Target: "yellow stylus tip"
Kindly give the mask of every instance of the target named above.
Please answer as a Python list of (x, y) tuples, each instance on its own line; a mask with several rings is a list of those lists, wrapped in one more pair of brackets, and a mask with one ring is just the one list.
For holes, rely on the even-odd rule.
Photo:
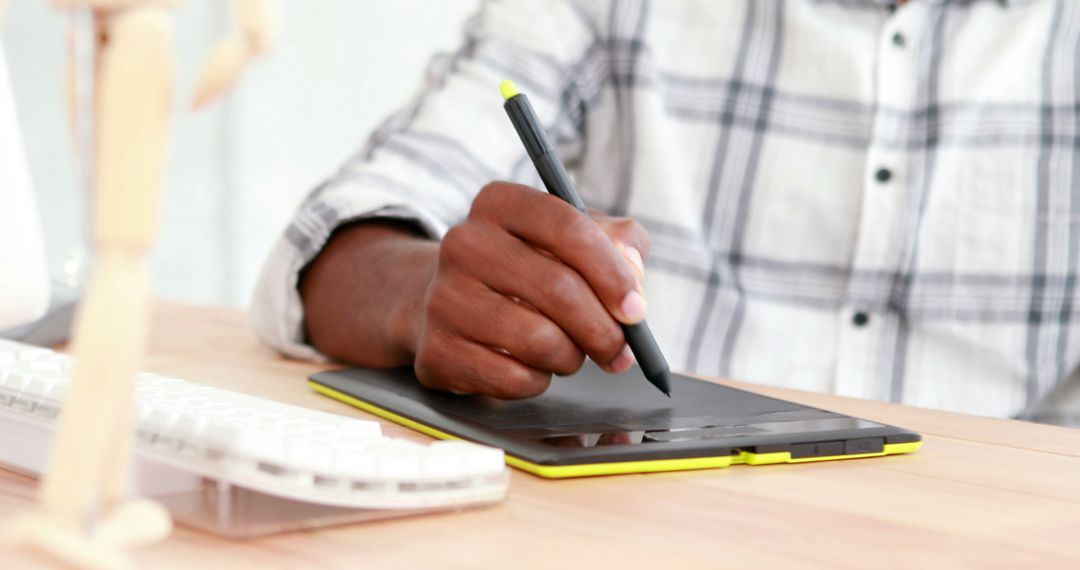
[(509, 80), (504, 80), (501, 85), (500, 90), (505, 100), (509, 100), (520, 93), (513, 81)]

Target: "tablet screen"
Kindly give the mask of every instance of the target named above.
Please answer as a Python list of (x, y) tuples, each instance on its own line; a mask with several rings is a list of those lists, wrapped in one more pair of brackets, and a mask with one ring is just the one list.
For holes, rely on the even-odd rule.
[(396, 379), (381, 375), (376, 371), (359, 371), (367, 380), (444, 416), (499, 432), (513, 438), (558, 447), (630, 446), (775, 435), (858, 430), (883, 427), (883, 425), (676, 374), (672, 375), (672, 393), (670, 399), (650, 385), (637, 367), (618, 375), (609, 374), (587, 361), (580, 371), (569, 377), (555, 377), (545, 394), (525, 400), (503, 400), (480, 396), (463, 396), (423, 389), (408, 372), (400, 372)]
[(467, 439), (502, 448), (532, 472), (546, 476), (579, 476), (585, 472), (570, 470), (561, 475), (548, 470), (561, 466), (609, 464), (587, 470), (587, 474), (609, 473), (618, 462), (730, 457), (748, 453), (774, 460), (805, 460), (809, 458), (892, 453), (886, 446), (920, 441), (917, 433), (673, 373), (670, 399), (647, 382), (638, 368), (619, 375), (610, 375), (588, 361), (579, 372), (569, 377), (553, 379), (548, 391), (534, 398), (507, 401), (483, 396), (465, 396), (423, 389), (410, 369), (373, 370), (354, 369), (320, 373), (312, 377), (313, 385), (328, 395), (432, 435)]

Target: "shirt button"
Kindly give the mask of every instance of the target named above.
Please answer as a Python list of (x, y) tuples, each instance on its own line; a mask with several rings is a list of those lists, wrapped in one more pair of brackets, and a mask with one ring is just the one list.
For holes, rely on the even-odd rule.
[(906, 43), (906, 39), (904, 35), (900, 32), (896, 32), (892, 37), (892, 42), (895, 46), (899, 48), (903, 48)]
[(864, 312), (859, 311), (854, 314), (852, 318), (852, 322), (854, 326), (858, 327), (862, 327), (866, 325), (869, 321), (869, 315)]
[(879, 168), (875, 173), (875, 178), (879, 183), (884, 183), (888, 182), (891, 178), (892, 174), (890, 170), (886, 168)]

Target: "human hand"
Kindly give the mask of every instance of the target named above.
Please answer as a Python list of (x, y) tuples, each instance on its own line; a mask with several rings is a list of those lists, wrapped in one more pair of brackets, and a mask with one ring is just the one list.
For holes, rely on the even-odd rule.
[(478, 193), (466, 221), (450, 229), (439, 246), (438, 263), (415, 323), (415, 372), (425, 386), (461, 393), (480, 393), (502, 398), (520, 398), (538, 395), (548, 388), (552, 374), (567, 375), (579, 370), (586, 355), (610, 372), (623, 372), (634, 363), (618, 323), (633, 324), (644, 320), (647, 306), (642, 287), (643, 259), (649, 248), (649, 236), (642, 226), (630, 219), (609, 217), (593, 210), (590, 218), (555, 196), (524, 186), (495, 181)]

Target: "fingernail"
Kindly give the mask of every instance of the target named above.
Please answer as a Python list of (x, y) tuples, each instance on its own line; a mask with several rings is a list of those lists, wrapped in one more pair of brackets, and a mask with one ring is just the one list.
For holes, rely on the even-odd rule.
[(611, 371), (616, 374), (622, 373), (628, 370), (632, 366), (635, 360), (634, 356), (629, 346), (624, 346), (623, 350), (617, 358), (613, 361), (609, 367)]
[(634, 267), (637, 272), (639, 281), (643, 280), (644, 276), (644, 270), (643, 259), (640, 252), (636, 247), (628, 246), (623, 249), (623, 254), (626, 260)]
[(632, 291), (625, 296), (620, 306), (622, 312), (624, 316), (631, 324), (639, 322), (644, 319), (647, 311), (647, 304), (646, 300), (641, 294), (636, 291)]

